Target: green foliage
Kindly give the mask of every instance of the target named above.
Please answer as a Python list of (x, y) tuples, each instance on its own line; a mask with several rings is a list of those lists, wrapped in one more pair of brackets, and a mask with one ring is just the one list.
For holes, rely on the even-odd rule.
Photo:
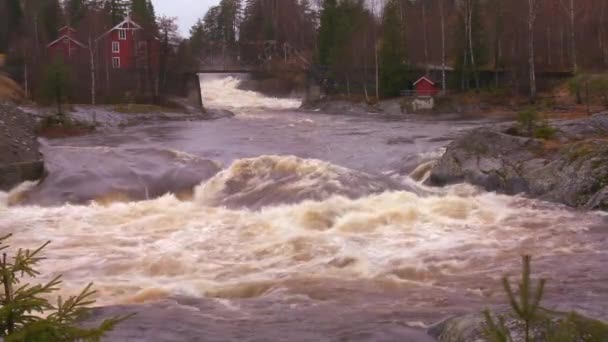
[(104, 9), (109, 15), (111, 19), (111, 24), (116, 25), (121, 22), (127, 13), (127, 4), (125, 0), (107, 0), (104, 4)]
[(154, 8), (152, 4), (149, 0), (131, 0), (131, 15), (142, 25), (146, 28), (151, 29), (156, 29), (156, 18)]
[[(61, 283), (60, 276), (54, 278), (46, 284), (34, 285), (23, 283), (21, 278), (25, 276), (35, 278), (41, 274), (35, 267), (45, 258), (40, 256), (41, 252), (49, 243), (49, 241), (34, 251), (19, 249), (14, 257), (8, 257), (5, 251), (0, 262), (0, 279), (2, 286), (0, 297), (0, 335), (6, 342), (37, 341), (99, 341), (103, 335), (128, 317), (114, 317), (103, 322), (99, 327), (88, 329), (78, 327), (76, 323), (87, 311), (86, 307), (94, 303), (92, 297), (96, 293), (91, 289), (92, 284), (87, 285), (77, 296), (71, 296), (65, 301), (59, 296), (56, 306), (50, 302), (45, 297), (58, 290)], [(5, 250), (9, 247), (3, 243), (12, 235), (0, 237), (0, 250)]]
[(407, 55), (405, 34), (405, 24), (400, 13), (400, 8), (399, 1), (395, 0), (390, 0), (385, 7), (383, 15), (383, 28), (380, 53), (381, 87), (383, 96), (398, 96), (401, 90), (406, 88), (408, 79), (410, 75), (407, 63)]
[[(539, 341), (552, 342), (572, 342), (576, 341), (587, 342), (600, 342), (608, 340), (608, 325), (598, 321), (586, 318), (574, 313), (565, 316), (560, 313), (552, 312), (541, 307), (541, 303), (546, 283), (546, 279), (540, 279), (536, 285), (532, 286), (531, 269), (531, 256), (522, 256), (523, 263), (521, 280), (518, 284), (518, 292), (513, 291), (508, 277), (503, 277), (503, 287), (506, 294), (512, 311), (508, 317), (515, 319), (518, 326), (523, 326), (525, 342)], [(484, 313), (485, 321), (483, 332), (488, 342), (511, 342), (515, 340), (511, 331), (507, 326), (505, 316), (500, 316), (496, 319), (487, 309)]]
[(599, 98), (605, 107), (608, 108), (608, 74), (604, 74), (600, 75), (597, 75), (589, 80), (588, 86), (590, 95), (592, 97)]
[(77, 26), (82, 18), (84, 17), (87, 7), (87, 0), (65, 0), (65, 9), (68, 20), (69, 26)]
[(67, 96), (68, 93), (71, 86), (71, 76), (70, 69), (65, 64), (61, 58), (56, 58), (47, 68), (42, 83), (42, 94), (43, 98), (55, 103), (57, 107), (57, 113), (62, 115), (62, 105)]
[(529, 136), (532, 136), (532, 134), (537, 125), (539, 119), (539, 115), (536, 109), (532, 108), (528, 108), (518, 113), (518, 122), (525, 131), (527, 131)]
[(554, 138), (557, 132), (557, 130), (553, 127), (547, 124), (543, 124), (539, 126), (534, 130), (534, 137), (538, 139), (549, 140)]

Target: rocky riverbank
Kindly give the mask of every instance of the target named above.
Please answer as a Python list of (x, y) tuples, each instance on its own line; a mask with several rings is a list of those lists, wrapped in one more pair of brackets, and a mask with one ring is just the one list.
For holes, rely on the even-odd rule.
[(513, 130), (505, 126), (488, 127), (473, 131), (450, 144), (445, 154), (432, 169), (428, 183), (440, 186), (452, 183), (466, 182), (483, 187), (487, 190), (508, 194), (525, 194), (531, 197), (564, 204), (569, 206), (595, 210), (608, 210), (608, 111), (581, 119), (552, 122), (557, 131), (555, 138), (548, 141), (517, 136), (506, 133)]
[(0, 190), (4, 191), (8, 190), (22, 182), (28, 180), (37, 180), (43, 177), (44, 171), (44, 166), (40, 152), (35, 130), (36, 126), (36, 120), (33, 116), (18, 109), (15, 106), (7, 104), (0, 104)]

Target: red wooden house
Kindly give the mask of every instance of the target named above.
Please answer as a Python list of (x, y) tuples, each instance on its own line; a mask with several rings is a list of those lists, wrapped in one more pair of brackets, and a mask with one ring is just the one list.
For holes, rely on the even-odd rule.
[(48, 44), (47, 49), (48, 53), (51, 58), (61, 57), (65, 61), (70, 61), (75, 59), (84, 54), (83, 51), (89, 48), (87, 46), (76, 39), (76, 30), (68, 26), (65, 26), (59, 29), (59, 38)]
[(157, 70), (160, 63), (160, 43), (159, 39), (134, 21), (129, 16), (120, 23), (95, 40), (101, 51), (101, 63), (109, 65), (114, 69), (124, 69)]
[(417, 96), (434, 96), (438, 94), (440, 90), (438, 84), (429, 78), (424, 76), (413, 83), (415, 90)]

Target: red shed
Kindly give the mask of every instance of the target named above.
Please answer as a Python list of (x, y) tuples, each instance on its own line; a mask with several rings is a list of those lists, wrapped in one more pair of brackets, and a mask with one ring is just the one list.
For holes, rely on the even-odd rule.
[(148, 68), (157, 69), (160, 61), (160, 42), (158, 38), (134, 21), (128, 16), (120, 23), (102, 35), (96, 40), (102, 48), (103, 57), (110, 66), (115, 69)]
[(87, 46), (82, 43), (76, 39), (76, 30), (68, 26), (63, 26), (59, 31), (59, 38), (52, 42), (47, 45), (47, 50), (51, 58), (61, 57), (66, 61), (72, 60), (79, 55), (81, 50), (87, 49)]
[(413, 84), (415, 88), (417, 96), (435, 96), (439, 92), (439, 88), (436, 82), (425, 76), (424, 76), (419, 79)]

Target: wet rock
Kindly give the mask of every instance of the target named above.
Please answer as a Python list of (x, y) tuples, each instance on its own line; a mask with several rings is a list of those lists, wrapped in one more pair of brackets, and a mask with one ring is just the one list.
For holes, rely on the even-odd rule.
[(588, 118), (558, 123), (560, 140), (554, 142), (554, 146), (548, 146), (541, 140), (515, 136), (503, 133), (495, 128), (484, 128), (473, 131), (450, 144), (445, 154), (434, 167), (428, 182), (433, 185), (444, 185), (463, 181), (478, 185), (488, 190), (509, 194), (524, 193), (541, 199), (565, 204), (570, 206), (594, 209), (608, 210), (608, 145), (605, 140), (608, 135), (608, 112)]
[(375, 106), (378, 110), (385, 114), (392, 115), (400, 115), (408, 112), (402, 106), (400, 100), (396, 99), (397, 100), (385, 100), (378, 102)]
[[(566, 337), (566, 340), (574, 342), (585, 341), (605, 341), (608, 336), (608, 327), (601, 322), (578, 315), (573, 315), (557, 313), (543, 313), (544, 317), (539, 324), (535, 325), (531, 330), (532, 341), (547, 341), (546, 333), (548, 328), (550, 332), (555, 333), (558, 325), (566, 323), (572, 336)], [(486, 320), (483, 313), (474, 313), (465, 315), (449, 318), (435, 325), (428, 329), (427, 333), (440, 342), (483, 342), (488, 340), (484, 330), (486, 326)], [(503, 318), (514, 342), (525, 342), (525, 332), (523, 323), (518, 319), (514, 318), (509, 309), (503, 307), (498, 309), (492, 314), (495, 321), (498, 321), (498, 316)]]
[(35, 130), (37, 124), (35, 118), (28, 114), (23, 112), (11, 104), (0, 104), (0, 190), (6, 191), (26, 180), (36, 180), (41, 178), (44, 173), (44, 167), (41, 156)]
[(341, 114), (361, 114), (376, 113), (381, 111), (374, 107), (362, 102), (356, 102), (344, 100), (322, 100), (312, 103), (308, 103), (302, 106), (302, 109), (307, 110), (311, 110), (320, 111), (324, 113)]

